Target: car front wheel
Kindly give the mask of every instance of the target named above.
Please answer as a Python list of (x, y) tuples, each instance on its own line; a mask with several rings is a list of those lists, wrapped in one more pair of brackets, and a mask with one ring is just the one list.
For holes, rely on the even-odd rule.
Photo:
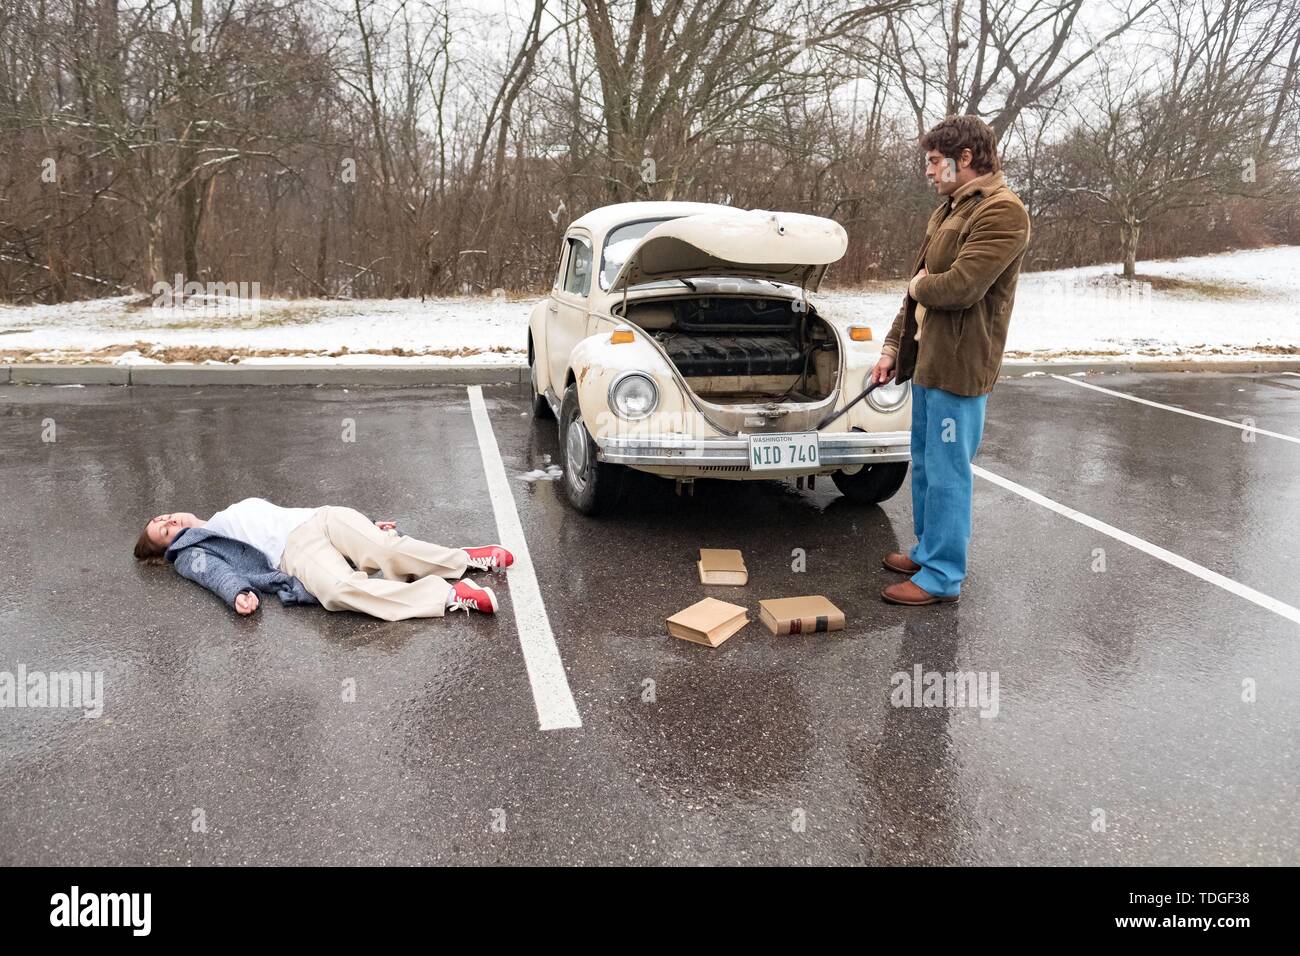
[(583, 514), (594, 515), (607, 510), (615, 504), (621, 490), (623, 475), (622, 467), (597, 460), (597, 447), (584, 424), (579, 406), (576, 385), (570, 385), (564, 395), (559, 418), (559, 440), (563, 474), (562, 481), (566, 495), (573, 506)]
[(832, 479), (843, 495), (852, 501), (862, 504), (877, 504), (890, 498), (898, 491), (907, 475), (909, 462), (885, 462), (865, 466), (852, 475), (839, 471), (832, 473)]

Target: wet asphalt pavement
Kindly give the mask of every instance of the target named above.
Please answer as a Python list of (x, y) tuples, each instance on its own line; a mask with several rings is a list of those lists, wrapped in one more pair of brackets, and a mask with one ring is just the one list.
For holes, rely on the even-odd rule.
[[(346, 504), (444, 545), (488, 543), (498, 535), (465, 389), (0, 387), (0, 669), (103, 671), (105, 708), (97, 720), (69, 710), (0, 708), (0, 864), (285, 863), (1300, 864), (1300, 624), (977, 477), (971, 567), (959, 605), (908, 610), (882, 604), (880, 555), (912, 543), (909, 485), (880, 509), (850, 506), (825, 479), (810, 493), (787, 483), (701, 482), (694, 499), (678, 499), (670, 482), (636, 479), (617, 515), (586, 519), (565, 506), (557, 483), (513, 480), (557, 454), (553, 422), (535, 426), (522, 388), (483, 389), (582, 728), (541, 732), (503, 575), (500, 615), (389, 623), (264, 600), (261, 613), (244, 620), (168, 568), (136, 566), (129, 549), (147, 517), (176, 509), (206, 515), (251, 494), (289, 505)], [(1300, 605), (1300, 445), (1104, 395), (1048, 377), (1005, 379), (992, 394), (980, 466), (1293, 607)], [(1089, 378), (1107, 388), (1300, 437), (1300, 377), (1277, 374), (1143, 374)], [(740, 603), (807, 593), (827, 594), (848, 616), (843, 633), (773, 637), (756, 620), (717, 650), (669, 638), (662, 619), (708, 594)], [(892, 707), (892, 676), (915, 668), (997, 674), (997, 716), (966, 707)], [(742, 548), (752, 577), (745, 589), (701, 587), (693, 565), (699, 547)], [(795, 548), (806, 553), (806, 572), (792, 571)]]

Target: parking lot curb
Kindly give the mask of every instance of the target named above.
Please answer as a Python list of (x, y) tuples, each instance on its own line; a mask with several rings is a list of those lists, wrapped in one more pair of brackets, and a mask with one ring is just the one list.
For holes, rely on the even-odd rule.
[[(394, 364), (360, 365), (317, 364), (213, 365), (162, 364), (154, 365), (71, 365), (26, 363), (0, 367), (0, 384), (164, 385), (171, 386), (241, 385), (320, 385), (353, 386), (478, 385), (522, 384), (528, 381), (528, 366), (523, 364), (425, 365)], [(1002, 377), (1019, 377), (1032, 372), (1055, 374), (1118, 374), (1140, 372), (1216, 372), (1261, 373), (1280, 371), (1300, 371), (1300, 357), (1275, 359), (1071, 361), (1004, 360)]]
[(129, 384), (129, 368), (122, 366), (92, 365), (28, 364), (18, 364), (6, 368), (5, 381), (15, 384), (46, 384), (123, 385)]

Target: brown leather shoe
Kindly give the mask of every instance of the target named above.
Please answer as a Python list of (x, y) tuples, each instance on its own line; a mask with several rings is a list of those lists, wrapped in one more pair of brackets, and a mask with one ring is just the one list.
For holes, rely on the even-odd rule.
[(882, 599), (888, 603), (909, 606), (921, 606), (942, 603), (956, 603), (959, 599), (959, 595), (948, 597), (941, 597), (932, 595), (909, 580), (886, 587), (881, 592)]
[(921, 566), (905, 555), (897, 552), (891, 552), (882, 559), (882, 565), (887, 569), (898, 573), (911, 575), (921, 571)]

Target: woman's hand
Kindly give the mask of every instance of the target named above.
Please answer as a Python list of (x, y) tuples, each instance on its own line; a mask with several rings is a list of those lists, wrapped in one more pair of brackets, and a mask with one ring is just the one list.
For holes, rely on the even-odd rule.
[(242, 592), (236, 596), (235, 603), (235, 608), (238, 613), (246, 616), (256, 611), (259, 605), (259, 600), (257, 595), (253, 592)]
[(375, 524), (379, 529), (385, 531), (394, 530), (396, 527), (396, 521), (376, 521)]

